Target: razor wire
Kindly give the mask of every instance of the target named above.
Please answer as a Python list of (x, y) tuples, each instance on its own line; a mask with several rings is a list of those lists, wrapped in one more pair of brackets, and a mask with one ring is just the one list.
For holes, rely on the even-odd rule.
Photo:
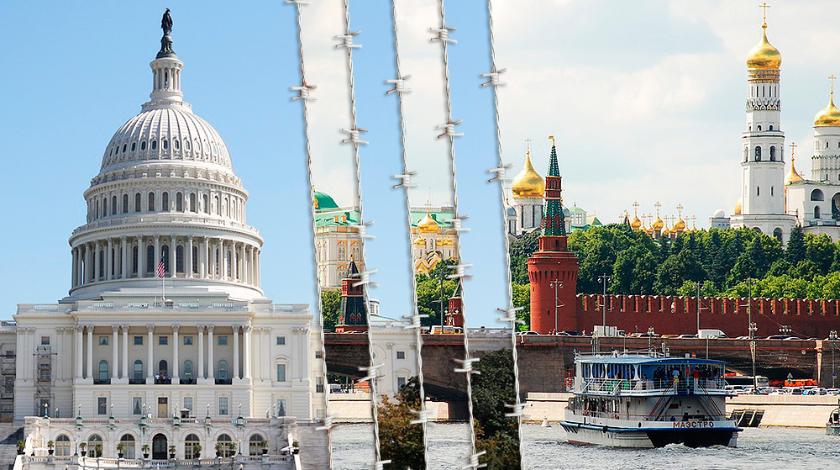
[[(299, 62), (300, 84), (290, 87), (290, 91), (298, 93), (291, 100), (301, 102), (308, 181), (309, 185), (309, 200), (313, 201), (315, 197), (313, 182), (310, 127), (308, 103), (316, 98), (310, 95), (316, 87), (306, 81), (303, 41), (302, 36), (302, 22), (301, 7), (309, 3), (304, 0), (285, 0), (285, 4), (294, 5), (296, 13), (296, 22)], [(317, 274), (317, 270), (313, 270), (317, 300), (317, 313), (320, 329), (320, 346), (325, 351), (322, 355), (322, 375), (324, 386), (324, 425), (315, 428), (326, 432), (327, 440), (327, 453), (329, 468), (332, 468), (332, 454), (331, 431), (333, 423), (333, 418), (329, 413), (329, 400), (328, 373), (326, 361), (324, 322), (322, 311), (322, 305), (320, 287), (320, 281)], [(315, 239), (316, 229), (314, 213), (314, 208), (310, 212), (311, 222), (310, 226), (313, 246), (313, 266), (317, 266), (317, 245)]]
[(404, 94), (411, 91), (404, 84), (410, 76), (403, 75), (401, 66), (398, 29), (396, 0), (391, 0), (391, 9), (394, 55), (394, 63), (397, 78), (385, 81), (394, 87), (386, 91), (386, 95), (394, 94), (397, 98), (397, 109), (399, 125), (400, 150), (403, 168), (402, 174), (394, 176), (400, 182), (394, 185), (394, 189), (403, 188), (407, 223), (409, 231), (409, 243), (407, 247), (410, 275), (410, 286), (413, 310), (413, 314), (407, 318), (411, 324), (405, 328), (414, 328), (415, 335), (417, 376), (419, 391), (420, 409), (416, 411), (419, 417), (410, 424), (420, 424), (422, 428), (424, 455), (424, 461), (428, 464), (427, 412), (425, 398), (422, 352), (422, 318), (428, 317), (419, 313), (416, 278), (414, 270), (412, 247), (410, 238), (411, 218), (411, 208), (408, 190), (413, 187), (410, 178), (416, 174), (408, 169), (408, 162), (406, 140), (405, 107)]
[[(497, 162), (497, 167), (488, 171), (494, 175), (488, 182), (496, 181), (499, 185), (503, 211), (505, 210), (504, 184), (506, 167), (503, 158), (499, 106), (498, 87), (503, 86), (499, 76), (506, 71), (497, 67), (495, 48), (493, 5), (493, 0), (487, 0), (489, 54), (491, 70), (481, 76), (487, 80), (479, 86), (491, 89), (493, 99)], [(510, 265), (509, 238), (505, 234), (502, 238), (505, 264), (507, 295), (507, 307), (503, 309), (498, 309), (501, 314), (499, 320), (510, 324), (515, 396), (514, 403), (505, 405), (512, 410), (506, 416), (517, 419), (517, 434), (520, 444), (520, 457), (522, 453), (522, 442), (521, 437), (523, 405), (520, 398), (518, 359), (516, 344), (516, 327), (520, 322), (515, 314), (521, 309), (513, 306), (512, 276)], [(506, 221), (503, 215), (502, 220), (502, 234), (506, 233)]]
[[(453, 224), (457, 233), (468, 231), (462, 224), (467, 217), (459, 212), (456, 173), (456, 156), (454, 139), (463, 135), (455, 129), (462, 122), (453, 118), (452, 111), (451, 87), (450, 83), (448, 49), (450, 44), (457, 44), (456, 40), (450, 38), (449, 35), (456, 30), (446, 24), (444, 0), (438, 0), (438, 6), (439, 26), (430, 28), (430, 32), (435, 34), (429, 41), (440, 43), (444, 90), (446, 122), (438, 127), (442, 132), (437, 137), (447, 139), (453, 208), (455, 215), (453, 219)], [(471, 378), (471, 374), (480, 372), (473, 369), (473, 364), (480, 359), (470, 357), (468, 333), (465, 328), (464, 337), (464, 360), (455, 359), (462, 365), (453, 369), (457, 373), (464, 373), (466, 381), (467, 403), (469, 415), (469, 434), (471, 447), (469, 461), (463, 468), (467, 469), (480, 468), (479, 458), (484, 452), (476, 453), (476, 439), (474, 425)], [(469, 277), (465, 269), (471, 266), (464, 263), (461, 257), (460, 240), (455, 249), (459, 262), (455, 267), (455, 273), (447, 276), (451, 279), (456, 279), (460, 284)], [(462, 289), (462, 312), (466, 312), (465, 301), (465, 295), (466, 289)]]
[(340, 143), (352, 145), (352, 151), (354, 171), (354, 204), (359, 213), (359, 221), (356, 227), (360, 236), (360, 251), (362, 259), (365, 263), (364, 269), (360, 274), (360, 279), (353, 286), (362, 286), (363, 300), (366, 312), (368, 326), (367, 330), (369, 361), (368, 367), (359, 367), (359, 371), (364, 371), (368, 374), (361, 380), (368, 380), (370, 385), (371, 402), (374, 437), (374, 452), (375, 458), (373, 469), (380, 469), (390, 462), (381, 460), (380, 439), (378, 421), (378, 413), (379, 397), (377, 391), (377, 381), (381, 376), (376, 373), (382, 365), (375, 362), (375, 356), (373, 350), (374, 337), (371, 325), (371, 312), (368, 287), (377, 285), (370, 278), (377, 271), (368, 268), (365, 255), (365, 240), (375, 238), (367, 233), (367, 229), (372, 222), (365, 221), (361, 191), (361, 179), (360, 146), (369, 143), (359, 138), (366, 130), (357, 126), (357, 122), (353, 50), (363, 46), (353, 42), (360, 32), (350, 30), (350, 13), (349, 0), (343, 0), (343, 11), (344, 29), (343, 34), (334, 37), (339, 43), (335, 45), (335, 49), (344, 49), (347, 74), (348, 96), (350, 108), (350, 128), (338, 130), (347, 136)]

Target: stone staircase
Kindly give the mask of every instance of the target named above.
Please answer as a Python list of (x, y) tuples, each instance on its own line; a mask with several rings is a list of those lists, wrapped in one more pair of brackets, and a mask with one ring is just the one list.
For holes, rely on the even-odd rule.
[(23, 428), (17, 424), (7, 423), (0, 423), (0, 470), (12, 470), (17, 453), (17, 441), (23, 438)]

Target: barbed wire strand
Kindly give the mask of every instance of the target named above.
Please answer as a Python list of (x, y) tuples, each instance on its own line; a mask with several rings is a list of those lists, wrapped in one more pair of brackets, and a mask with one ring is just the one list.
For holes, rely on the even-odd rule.
[(353, 43), (353, 38), (359, 34), (350, 30), (350, 9), (349, 0), (343, 0), (343, 9), (344, 31), (342, 36), (338, 37), (340, 41), (336, 48), (343, 48), (345, 52), (345, 60), (347, 71), (348, 98), (350, 107), (350, 129), (344, 130), (348, 137), (341, 142), (351, 144), (354, 170), (354, 204), (359, 213), (360, 249), (362, 259), (365, 263), (362, 279), (357, 283), (362, 285), (363, 299), (366, 312), (368, 326), (367, 330), (369, 361), (368, 372), (371, 400), (371, 407), (373, 423), (374, 447), (375, 460), (373, 468), (379, 469), (386, 463), (381, 460), (380, 440), (378, 421), (378, 409), (379, 399), (377, 389), (377, 371), (379, 367), (375, 362), (373, 347), (374, 340), (373, 329), (371, 325), (371, 312), (368, 288), (371, 284), (369, 279), (372, 272), (367, 265), (365, 253), (366, 223), (364, 216), (363, 201), (361, 191), (361, 179), (360, 146), (367, 143), (359, 138), (360, 134), (366, 131), (357, 127), (357, 117), (353, 55), (352, 50), (361, 46)]
[(412, 323), (415, 333), (417, 378), (419, 390), (420, 407), (416, 423), (421, 425), (423, 436), (424, 460), (428, 465), (427, 411), (426, 407), (422, 352), (422, 336), (421, 319), (419, 311), (416, 279), (414, 268), (412, 248), (410, 236), (411, 222), (411, 207), (409, 195), (411, 173), (409, 171), (406, 140), (405, 107), (404, 93), (408, 91), (404, 87), (406, 78), (402, 72), (399, 42), (399, 31), (397, 21), (398, 16), (396, 4), (396, 0), (391, 0), (392, 29), (396, 78), (393, 82), (394, 88), (388, 92), (397, 95), (397, 109), (399, 125), (400, 148), (403, 172), (401, 184), (397, 185), (404, 189), (404, 199), (409, 237), (407, 248), (409, 262), (411, 299), (413, 308)]
[[(520, 445), (520, 457), (522, 453), (522, 442), (521, 438), (522, 420), (522, 405), (520, 395), (518, 360), (516, 344), (516, 327), (517, 323), (516, 312), (513, 303), (512, 274), (510, 268), (509, 238), (507, 236), (507, 226), (505, 217), (502, 216), (502, 240), (505, 263), (507, 298), (506, 318), (510, 325), (515, 396), (515, 401), (512, 406), (513, 410), (509, 415), (517, 420), (517, 433)], [(496, 60), (493, 7), (493, 0), (487, 0), (489, 52), (491, 65), (491, 69), (487, 76), (488, 80), (484, 86), (491, 88), (493, 98), (497, 162), (497, 167), (499, 171), (498, 180), (503, 211), (506, 215), (504, 176), (505, 164), (503, 154), (500, 119), (498, 88), (501, 84), (498, 77), (503, 71), (498, 68)]]
[[(456, 217), (455, 223), (459, 229), (462, 215), (459, 211), (456, 175), (456, 156), (454, 140), (458, 135), (454, 129), (458, 123), (452, 117), (451, 88), (449, 73), (449, 67), (448, 48), (451, 41), (447, 35), (452, 29), (446, 25), (444, 0), (438, 0), (438, 9), (439, 23), (437, 31), (437, 39), (441, 46), (441, 57), (443, 68), (444, 102), (445, 106), (446, 122), (443, 127), (444, 133), (447, 139), (450, 173), (450, 188), (452, 192), (453, 207)], [(470, 356), (468, 333), (464, 332), (464, 357), (462, 370), (465, 374), (468, 412), (469, 416), (469, 423), (470, 453), (469, 460), (465, 468), (474, 468), (478, 466), (476, 451), (476, 438), (474, 424), (471, 377), (473, 360)], [(465, 266), (461, 257), (460, 243), (456, 243), (456, 255), (459, 261), (458, 272), (458, 282), (463, 281), (463, 270)], [(462, 312), (466, 311), (465, 289), (461, 289), (462, 302)]]
[[(313, 201), (315, 197), (315, 192), (313, 184), (312, 160), (310, 128), (308, 103), (312, 98), (308, 95), (313, 88), (306, 80), (303, 42), (302, 37), (302, 16), (301, 7), (305, 5), (301, 0), (287, 0), (286, 4), (293, 4), (296, 12), (296, 22), (299, 62), (300, 85), (291, 88), (298, 91), (299, 95), (293, 99), (301, 101), (302, 107), (304, 139), (309, 190), (309, 200)], [(320, 286), (317, 271), (313, 269), (317, 300), (316, 304), (320, 330), (320, 342), (319, 346), (323, 351), (321, 362), (322, 366), (322, 375), (324, 390), (324, 425), (320, 428), (326, 432), (327, 440), (327, 455), (329, 468), (332, 468), (333, 461), (332, 456), (332, 445), (331, 438), (332, 418), (329, 412), (329, 391), (326, 359), (324, 325)], [(310, 212), (310, 227), (313, 246), (313, 266), (317, 266), (317, 248), (315, 240), (316, 230), (314, 212), (314, 207)]]

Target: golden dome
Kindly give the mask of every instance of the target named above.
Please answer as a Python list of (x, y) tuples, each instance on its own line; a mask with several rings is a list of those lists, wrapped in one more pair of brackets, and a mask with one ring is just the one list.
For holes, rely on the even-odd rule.
[(685, 230), (686, 228), (686, 224), (684, 220), (683, 220), (680, 216), (677, 221), (675, 223), (672, 229), (672, 232), (681, 232)]
[(750, 51), (746, 61), (748, 69), (773, 70), (777, 70), (780, 68), (782, 59), (779, 50), (769, 43), (766, 33), (767, 23), (762, 23), (762, 40)]
[(438, 223), (431, 216), (427, 208), (426, 214), (423, 219), (419, 221), (416, 227), (420, 233), (440, 233), (440, 227)]
[(658, 215), (656, 219), (651, 226), (651, 228), (655, 231), (661, 231), (665, 225), (662, 219), (661, 219)]
[(638, 216), (634, 214), (634, 218), (631, 222), (631, 228), (634, 230), (639, 230), (642, 226), (642, 222), (638, 217)]
[(787, 185), (804, 181), (804, 180), (801, 176), (797, 171), (795, 167), (795, 155), (796, 154), (792, 153), (791, 162), (791, 166), (790, 171), (785, 179), (785, 184)]
[(544, 198), (545, 186), (544, 180), (535, 170), (532, 164), (530, 150), (526, 152), (524, 167), (513, 180), (511, 189), (515, 198)]
[(814, 127), (835, 127), (840, 126), (840, 110), (835, 105), (833, 101), (833, 88), (830, 93), (829, 101), (828, 105), (817, 113), (814, 119)]
[(741, 215), (742, 211), (742, 204), (740, 200), (738, 200), (735, 205), (734, 211), (734, 215)]

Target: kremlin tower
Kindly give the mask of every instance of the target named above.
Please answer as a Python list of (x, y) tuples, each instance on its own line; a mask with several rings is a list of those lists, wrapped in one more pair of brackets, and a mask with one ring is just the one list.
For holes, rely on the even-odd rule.
[(367, 311), (363, 284), (357, 284), (360, 280), (360, 272), (355, 261), (351, 259), (348, 275), (341, 282), (341, 300), (339, 318), (336, 328), (336, 332), (340, 333), (352, 331), (368, 331)]
[(575, 255), (567, 250), (567, 240), (561, 193), (561, 181), (555, 143), (552, 137), (549, 172), (545, 180), (545, 215), (541, 223), (543, 232), (539, 240), (539, 248), (528, 260), (528, 270), (530, 286), (530, 320), (531, 330), (543, 334), (552, 334), (560, 331), (577, 330), (576, 311), (576, 284), (578, 272), (578, 261)]

